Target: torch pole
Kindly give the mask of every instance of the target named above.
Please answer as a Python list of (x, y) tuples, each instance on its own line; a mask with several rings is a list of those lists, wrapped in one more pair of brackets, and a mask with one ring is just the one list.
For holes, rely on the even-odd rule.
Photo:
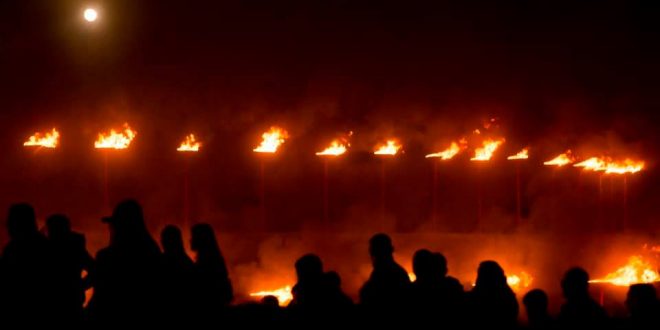
[(623, 226), (623, 231), (627, 231), (626, 230), (628, 226), (628, 199), (627, 176), (628, 175), (624, 174), (623, 179)]
[(380, 222), (381, 230), (384, 229), (385, 216), (386, 184), (385, 159), (381, 159), (380, 192), (381, 190), (380, 203), (380, 214), (381, 220)]
[(516, 162), (516, 218), (514, 226), (517, 228), (520, 224), (521, 220), (521, 185), (520, 170), (520, 166), (518, 162)]
[(599, 207), (598, 205), (599, 221), (601, 223), (603, 223), (604, 217), (604, 213), (603, 206), (604, 208), (603, 193), (603, 174), (599, 174), (599, 194), (598, 201)]
[(183, 213), (184, 223), (184, 231), (187, 231), (190, 227), (190, 221), (189, 217), (190, 213), (189, 194), (189, 184), (190, 186), (189, 179), (189, 159), (185, 158), (184, 170), (183, 203), (183, 209), (184, 215)]
[(261, 226), (264, 231), (267, 231), (266, 211), (265, 186), (265, 165), (263, 160), (260, 160), (260, 196), (260, 201), (261, 211), (260, 209), (261, 217)]
[(432, 190), (432, 222), (433, 226), (436, 231), (439, 229), (437, 209), (437, 203), (438, 195), (437, 191), (438, 177), (438, 162), (434, 160), (433, 165)]
[(482, 219), (482, 203), (483, 205), (482, 196), (482, 181), (481, 177), (480, 172), (478, 169), (477, 182), (477, 216), (476, 231), (479, 231)]
[(109, 191), (109, 184), (108, 155), (108, 151), (104, 149), (103, 156), (103, 204), (106, 209), (106, 210), (110, 210)]
[(327, 225), (329, 222), (329, 189), (328, 168), (328, 158), (324, 159), (323, 168), (323, 215), (324, 223)]

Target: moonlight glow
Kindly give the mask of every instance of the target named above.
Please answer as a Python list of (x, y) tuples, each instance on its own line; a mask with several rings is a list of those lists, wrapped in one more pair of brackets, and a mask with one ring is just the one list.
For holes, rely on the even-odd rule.
[(98, 14), (96, 10), (92, 8), (87, 8), (84, 12), (84, 14), (83, 15), (85, 20), (89, 22), (93, 22), (97, 20), (98, 16)]

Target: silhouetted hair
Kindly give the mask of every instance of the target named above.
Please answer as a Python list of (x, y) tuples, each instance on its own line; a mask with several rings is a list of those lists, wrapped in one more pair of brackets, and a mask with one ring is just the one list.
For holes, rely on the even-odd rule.
[(491, 260), (481, 262), (478, 268), (476, 282), (474, 287), (481, 288), (493, 288), (508, 287), (504, 271), (498, 263)]
[(522, 302), (526, 307), (528, 311), (546, 311), (548, 307), (548, 296), (543, 290), (539, 289), (533, 289), (524, 295)]
[(47, 218), (46, 223), (47, 230), (49, 237), (53, 238), (54, 237), (61, 237), (66, 234), (71, 232), (71, 228), (70, 221), (65, 215), (61, 214), (54, 214)]
[(575, 267), (568, 270), (565, 274), (561, 282), (562, 287), (564, 295), (567, 299), (579, 298), (581, 297), (588, 296), (589, 275), (583, 268)]
[(422, 277), (431, 276), (433, 273), (432, 265), (433, 261), (433, 253), (426, 249), (420, 249), (415, 252), (413, 256), (413, 262), (412, 260), (413, 267), (413, 271), (418, 278)]
[(197, 252), (197, 261), (210, 261), (214, 263), (219, 263), (224, 266), (224, 259), (218, 245), (214, 230), (208, 223), (201, 223), (193, 226), (191, 230), (191, 247), (193, 251)]
[(181, 230), (177, 226), (171, 225), (167, 225), (161, 232), (161, 245), (165, 253), (185, 253), (185, 250)]
[(299, 280), (304, 279), (316, 279), (320, 278), (323, 274), (323, 267), (321, 259), (317, 255), (311, 254), (306, 254), (298, 259), (295, 264), (296, 272)]
[(369, 247), (370, 255), (374, 258), (391, 256), (394, 251), (394, 248), (390, 237), (384, 233), (380, 233), (373, 236), (372, 237), (369, 242)]
[(36, 222), (36, 218), (34, 210), (30, 204), (24, 203), (18, 203), (10, 206), (8, 213), (7, 224), (8, 233), (11, 239), (19, 239), (31, 236), (39, 232)]

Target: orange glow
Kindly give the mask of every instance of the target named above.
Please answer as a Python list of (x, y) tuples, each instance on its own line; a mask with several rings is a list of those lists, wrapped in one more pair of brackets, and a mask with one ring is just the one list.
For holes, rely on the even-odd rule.
[(631, 256), (628, 260), (628, 264), (605, 276), (604, 278), (600, 279), (591, 280), (590, 283), (609, 283), (618, 286), (629, 286), (633, 284), (644, 283), (652, 283), (660, 280), (660, 276), (655, 268), (651, 266), (650, 262), (646, 261), (640, 256)]
[(443, 160), (450, 160), (459, 153), (466, 148), (467, 141), (464, 139), (462, 139), (457, 142), (452, 142), (448, 148), (444, 150), (439, 152), (426, 155), (425, 158), (439, 158)]
[(198, 152), (201, 146), (201, 143), (197, 141), (194, 134), (189, 134), (189, 135), (185, 137), (184, 141), (181, 144), (177, 149), (177, 151), (184, 152)]
[(130, 144), (137, 134), (137, 132), (131, 129), (129, 125), (126, 122), (123, 126), (123, 132), (118, 132), (113, 129), (111, 129), (109, 133), (99, 133), (97, 140), (95, 142), (95, 148), (102, 149), (124, 149), (128, 148)]
[(416, 276), (413, 272), (409, 272), (407, 273), (409, 278), (410, 282), (415, 282), (416, 280)]
[(47, 148), (56, 148), (59, 143), (59, 139), (60, 133), (54, 128), (49, 132), (42, 133), (38, 132), (33, 135), (29, 137), (27, 141), (24, 142), (23, 146), (35, 146)]
[(511, 156), (507, 157), (508, 160), (523, 160), (528, 159), (529, 155), (528, 156), (529, 149), (530, 148), (526, 147), (516, 154)]
[(318, 156), (338, 156), (344, 154), (347, 150), (347, 148), (351, 145), (343, 141), (337, 139), (332, 141), (329, 147), (320, 152), (316, 152), (317, 157)]
[(374, 153), (376, 155), (396, 155), (402, 147), (400, 143), (395, 140), (391, 139), (386, 141), (386, 144), (377, 145), (375, 150)]
[(277, 298), (280, 306), (286, 306), (293, 298), (291, 291), (291, 286), (286, 286), (275, 290), (269, 291), (262, 291), (251, 293), (250, 294), (251, 297), (255, 297), (262, 298), (268, 296), (273, 296)]
[(487, 139), (482, 142), (482, 147), (475, 149), (475, 155), (469, 160), (474, 161), (489, 161), (492, 157), (494, 152), (505, 142), (505, 138), (501, 138), (496, 140), (491, 139)]
[(259, 146), (252, 150), (255, 152), (260, 153), (273, 153), (277, 152), (278, 148), (282, 145), (289, 136), (287, 131), (279, 127), (273, 126), (266, 132), (262, 133), (262, 141)]
[(561, 167), (570, 164), (574, 162), (574, 158), (572, 156), (572, 151), (568, 149), (565, 153), (561, 154), (550, 160), (543, 163), (544, 165), (549, 166), (556, 166)]
[(521, 273), (509, 275), (507, 277), (507, 283), (513, 291), (518, 292), (525, 289), (529, 287), (533, 281), (533, 277), (529, 274), (523, 271), (519, 272)]
[(602, 171), (606, 170), (607, 165), (609, 161), (606, 158), (592, 157), (591, 158), (573, 165), (575, 167), (581, 167), (585, 170), (590, 171)]
[(638, 161), (630, 159), (624, 159), (626, 160), (615, 162), (611, 162), (607, 164), (605, 171), (606, 174), (617, 174), (636, 173), (642, 170), (645, 166), (645, 161)]

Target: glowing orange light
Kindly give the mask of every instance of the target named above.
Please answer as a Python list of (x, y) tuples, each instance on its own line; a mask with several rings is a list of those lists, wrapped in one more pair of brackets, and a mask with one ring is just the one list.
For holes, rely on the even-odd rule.
[(474, 161), (489, 161), (492, 157), (495, 151), (505, 142), (505, 138), (501, 138), (496, 140), (491, 139), (487, 139), (482, 142), (482, 147), (475, 149), (475, 155), (469, 160)]
[(645, 166), (645, 162), (643, 161), (628, 159), (624, 159), (626, 160), (615, 162), (611, 162), (607, 164), (605, 171), (606, 174), (617, 174), (636, 173), (642, 170)]
[(561, 167), (570, 164), (574, 162), (574, 158), (572, 156), (572, 151), (568, 149), (565, 153), (561, 154), (550, 160), (543, 163), (544, 165), (549, 166), (556, 166)]
[(42, 133), (38, 132), (28, 138), (28, 140), (24, 142), (23, 146), (35, 146), (47, 148), (56, 148), (59, 143), (59, 139), (60, 133), (54, 128), (49, 132)]
[(184, 142), (183, 140), (181, 144), (177, 149), (177, 151), (184, 152), (198, 152), (201, 146), (201, 143), (197, 141), (194, 134), (189, 134), (189, 135), (185, 137)]
[(257, 297), (262, 298), (268, 296), (273, 296), (277, 298), (280, 306), (286, 306), (293, 298), (291, 291), (291, 286), (284, 286), (286, 287), (279, 288), (275, 290), (269, 291), (262, 291), (251, 293), (250, 294), (251, 297)]
[(347, 150), (347, 148), (351, 145), (343, 141), (337, 139), (332, 141), (329, 147), (320, 152), (316, 152), (317, 157), (318, 156), (338, 156), (344, 154)]
[(132, 141), (136, 136), (137, 132), (131, 129), (129, 125), (126, 122), (123, 126), (123, 131), (118, 132), (112, 129), (107, 133), (99, 133), (97, 140), (95, 142), (95, 148), (102, 149), (124, 149), (128, 148)]
[(464, 139), (462, 139), (457, 142), (452, 142), (448, 148), (444, 150), (439, 152), (426, 155), (425, 158), (439, 158), (443, 160), (449, 160), (451, 159), (467, 147), (467, 141)]
[(507, 283), (513, 291), (518, 292), (527, 288), (531, 285), (533, 281), (533, 277), (529, 274), (523, 271), (519, 272), (521, 273), (509, 275), (507, 277)]
[(410, 282), (415, 282), (416, 280), (416, 276), (413, 272), (409, 272), (407, 273), (409, 278)]
[(261, 153), (273, 153), (277, 152), (278, 148), (284, 143), (289, 136), (287, 131), (279, 127), (273, 126), (266, 132), (262, 133), (262, 141), (259, 146), (253, 149), (254, 152)]
[(652, 283), (660, 280), (660, 276), (655, 268), (649, 262), (644, 260), (641, 256), (631, 256), (628, 260), (628, 264), (605, 276), (604, 278), (600, 279), (591, 280), (590, 283), (609, 283), (618, 286), (629, 286), (633, 284), (644, 283)]
[(98, 17), (98, 13), (95, 9), (91, 8), (87, 8), (84, 12), (83, 15), (84, 19), (88, 22), (92, 22), (96, 21)]
[(526, 147), (516, 154), (510, 156), (506, 158), (509, 160), (523, 160), (528, 159), (529, 155), (528, 156), (529, 149), (530, 148)]
[(602, 171), (606, 170), (607, 162), (608, 164), (608, 159), (604, 158), (595, 157), (591, 157), (591, 158), (575, 164), (572, 166), (577, 167), (581, 167), (585, 170), (590, 171)]
[(397, 154), (402, 147), (400, 143), (398, 141), (394, 140), (388, 140), (387, 139), (386, 144), (382, 144), (377, 146), (374, 152), (375, 155), (390, 155), (392, 156)]

